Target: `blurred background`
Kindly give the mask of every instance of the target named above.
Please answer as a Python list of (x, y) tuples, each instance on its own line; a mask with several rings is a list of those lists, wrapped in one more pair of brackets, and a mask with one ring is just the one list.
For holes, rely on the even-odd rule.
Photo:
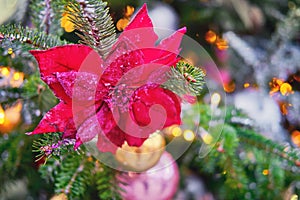
[[(200, 144), (214, 137), (213, 132), (198, 136), (195, 131), (187, 132), (180, 127), (166, 130), (166, 140), (176, 138), (193, 143), (190, 149), (177, 161), (180, 177), (179, 186), (172, 184), (172, 179), (164, 183), (177, 188), (172, 194), (172, 199), (180, 200), (245, 199), (275, 199), (296, 200), (300, 194), (300, 64), (300, 0), (178, 0), (151, 0), (147, 1), (137, 0), (109, 0), (107, 5), (117, 33), (121, 33), (139, 8), (146, 2), (154, 26), (175, 30), (183, 26), (187, 26), (187, 35), (199, 43), (208, 53), (217, 65), (223, 83), (216, 83), (224, 89), (227, 100), (226, 104), (218, 93), (210, 94), (206, 87), (199, 98), (201, 122), (205, 128), (211, 116), (209, 112), (211, 104), (217, 104), (220, 109), (227, 109), (223, 136), (209, 155), (201, 159), (196, 156)], [(27, 50), (37, 48), (24, 43), (42, 43), (46, 37), (38, 32), (49, 34), (64, 42), (78, 43), (80, 30), (74, 29), (71, 23), (64, 16), (64, 6), (68, 1), (55, 2), (36, 0), (0, 0), (0, 40), (0, 199), (67, 199), (55, 177), (63, 176), (64, 172), (55, 161), (42, 168), (43, 160), (36, 162), (32, 146), (34, 140), (38, 140), (41, 136), (26, 136), (25, 133), (33, 129), (45, 113), (58, 102), (54, 95), (40, 79), (36, 63)], [(73, 199), (106, 199), (98, 195), (96, 190), (91, 187)], [(17, 26), (27, 27), (37, 30), (32, 32), (18, 28)], [(190, 54), (191, 63), (196, 55)], [(167, 36), (159, 33), (160, 39)], [(15, 41), (22, 36), (24, 41)], [(14, 23), (14, 29), (7, 26)], [(157, 180), (157, 184), (163, 184), (161, 180)], [(154, 196), (153, 199), (161, 199)]]

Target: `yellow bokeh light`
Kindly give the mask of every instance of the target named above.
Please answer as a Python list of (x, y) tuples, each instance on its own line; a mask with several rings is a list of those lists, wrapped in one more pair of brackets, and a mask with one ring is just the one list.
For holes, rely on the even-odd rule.
[(300, 131), (298, 130), (294, 130), (292, 133), (291, 137), (294, 144), (297, 144), (295, 145), (300, 146)]
[(61, 22), (61, 27), (67, 32), (71, 32), (75, 30), (75, 26), (73, 22), (71, 20), (74, 16), (69, 13), (74, 13), (74, 10), (68, 6), (67, 5), (66, 10), (62, 15)]
[(280, 110), (283, 115), (287, 115), (289, 111), (289, 107), (293, 106), (292, 105), (292, 104), (285, 102), (279, 102)]
[(4, 124), (5, 120), (5, 113), (1, 105), (0, 106), (0, 124)]
[(19, 80), (20, 78), (20, 72), (15, 72), (13, 76), (14, 81), (15, 80)]
[(213, 141), (213, 137), (208, 133), (203, 133), (205, 134), (201, 134), (201, 135), (203, 142), (207, 144), (211, 144)]
[(9, 55), (13, 54), (13, 49), (12, 48), (8, 48), (8, 53)]
[(297, 194), (293, 194), (290, 199), (291, 200), (298, 200), (298, 195)]
[(264, 176), (265, 174), (265, 176), (269, 174), (269, 170), (268, 169), (264, 169), (262, 173)]
[(281, 86), (284, 82), (283, 80), (278, 78), (274, 77), (270, 83), (269, 81), (270, 90), (269, 94), (270, 92), (270, 96), (271, 95), (279, 91)]
[(244, 83), (244, 88), (247, 88), (251, 85), (249, 83)]
[(195, 135), (193, 131), (191, 130), (185, 130), (183, 134), (185, 140), (188, 141), (193, 141), (195, 137)]
[(127, 5), (125, 8), (124, 17), (131, 17), (133, 15), (135, 8), (133, 6)]
[(2, 67), (0, 70), (1, 70), (1, 74), (4, 76), (9, 76), (10, 72), (10, 70), (6, 67)]
[(182, 135), (182, 129), (178, 126), (176, 125), (171, 128), (171, 132), (174, 137), (178, 137)]
[(130, 20), (126, 18), (121, 18), (120, 21), (119, 19), (116, 25), (116, 26), (119, 31), (123, 31), (127, 26), (129, 24)]
[(216, 106), (220, 103), (221, 99), (221, 95), (218, 93), (213, 93), (211, 97), (211, 104), (216, 105)]
[(280, 91), (282, 95), (286, 96), (293, 93), (292, 86), (288, 83), (283, 83), (280, 87)]
[(230, 93), (235, 91), (236, 86), (234, 82), (235, 81), (231, 81), (228, 83), (224, 83), (223, 87), (225, 92)]
[(228, 49), (229, 45), (228, 47), (228, 43), (227, 40), (226, 40), (222, 38), (217, 37), (215, 44), (218, 49), (220, 50), (224, 50)]
[(205, 40), (209, 43), (214, 43), (216, 41), (217, 37), (216, 33), (213, 31), (209, 30), (205, 35)]

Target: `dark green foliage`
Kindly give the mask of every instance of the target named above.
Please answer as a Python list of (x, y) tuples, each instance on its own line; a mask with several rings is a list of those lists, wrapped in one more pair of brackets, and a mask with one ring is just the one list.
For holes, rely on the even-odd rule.
[(90, 155), (85, 153), (82, 148), (80, 155), (78, 152), (71, 152), (65, 153), (58, 157), (52, 157), (48, 159), (45, 165), (41, 166), (39, 170), (43, 177), (49, 182), (54, 184), (55, 192), (59, 194), (60, 193), (64, 193), (71, 199), (97, 199), (97, 196), (89, 196), (94, 194), (87, 193), (93, 188), (97, 189), (96, 194), (101, 200), (106, 200), (113, 199), (120, 200), (120, 189), (117, 182), (116, 177), (116, 171), (99, 163), (99, 162)]
[(168, 80), (162, 86), (178, 94), (179, 95), (188, 95), (186, 94), (198, 96), (201, 94), (205, 82), (204, 81), (204, 73), (202, 69), (188, 64), (189, 63), (183, 62), (178, 62), (175, 67), (172, 67), (170, 72), (168, 74)]
[(79, 3), (75, 1), (71, 1), (65, 11), (71, 15), (70, 19), (75, 25), (75, 29), (79, 30), (83, 33), (79, 35), (82, 43), (89, 46), (93, 48), (104, 58), (107, 56), (111, 49), (112, 45), (116, 42), (116, 38), (115, 29), (113, 22), (109, 14), (109, 9), (106, 7), (107, 3), (102, 1), (96, 0), (90, 0)]
[(19, 25), (11, 24), (13, 25), (4, 25), (0, 26), (0, 34), (2, 34), (4, 38), (12, 42), (16, 41), (25, 44), (29, 45), (29, 46), (41, 49), (46, 49), (50, 47), (66, 44), (66, 42), (61, 41), (57, 36), (49, 35), (48, 35), (44, 32), (26, 27)]
[(69, 139), (62, 139), (60, 133), (44, 134), (39, 140), (35, 140), (33, 145), (34, 149), (34, 152), (37, 152), (37, 158), (45, 164), (40, 166), (39, 170), (43, 178), (49, 182), (54, 184), (54, 189), (57, 194), (64, 193), (71, 199), (83, 199), (96, 198), (94, 197), (89, 197), (86, 193), (91, 188), (96, 188), (99, 199), (120, 199), (120, 189), (118, 185), (118, 181), (116, 179), (116, 171), (100, 163), (87, 152), (83, 146), (75, 151), (73, 148), (75, 140)]
[[(211, 174), (212, 178), (208, 181), (213, 181), (207, 185), (213, 186), (210, 190), (217, 190), (214, 193), (218, 194), (218, 199), (281, 199), (285, 190), (293, 182), (288, 180), (300, 180), (299, 172), (300, 168), (299, 163), (300, 151), (289, 146), (284, 146), (267, 139), (254, 131), (252, 127), (247, 127), (243, 125), (231, 122), (233, 117), (246, 117), (241, 112), (233, 108), (229, 107), (223, 128), (222, 134), (215, 146), (212, 146), (211, 152), (205, 158), (200, 158), (196, 155), (189, 165), (201, 174)], [(210, 108), (206, 105), (201, 105), (200, 110), (202, 125), (206, 128), (210, 118)], [(192, 148), (195, 151), (203, 144), (199, 142), (195, 142)], [(221, 185), (217, 188), (213, 187), (217, 184)], [(214, 138), (214, 133), (212, 130), (211, 134)]]
[(118, 181), (116, 179), (116, 171), (104, 165), (102, 165), (102, 169), (97, 171), (95, 175), (96, 179), (96, 185), (98, 192), (99, 198), (102, 200), (111, 200), (109, 199), (116, 200), (121, 200), (120, 193), (120, 189)]
[[(22, 131), (16, 131), (9, 134), (4, 135), (0, 137), (0, 164), (0, 180), (1, 184), (0, 191), (0, 198), (2, 194), (7, 192), (6, 189), (10, 189), (6, 187), (6, 186), (16, 181), (25, 180), (27, 181), (27, 188), (31, 197), (37, 198), (42, 193), (46, 191), (52, 193), (52, 191), (49, 187), (40, 176), (37, 171), (38, 163), (34, 163), (33, 156), (31, 149), (32, 141), (37, 137), (26, 137)], [(36, 183), (39, 183), (39, 186), (37, 187)]]
[(60, 35), (62, 34), (63, 30), (60, 26), (60, 22), (65, 5), (68, 3), (68, 0), (31, 0), (30, 7), (30, 12), (32, 12), (31, 16), (31, 20), (34, 26), (35, 27), (39, 30), (41, 30), (47, 34)]

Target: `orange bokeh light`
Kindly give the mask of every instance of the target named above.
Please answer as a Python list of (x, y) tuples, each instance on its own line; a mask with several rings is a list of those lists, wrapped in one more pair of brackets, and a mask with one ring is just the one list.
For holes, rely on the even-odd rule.
[(216, 41), (217, 37), (216, 33), (213, 31), (209, 30), (205, 35), (205, 39), (207, 42), (212, 44), (213, 43)]

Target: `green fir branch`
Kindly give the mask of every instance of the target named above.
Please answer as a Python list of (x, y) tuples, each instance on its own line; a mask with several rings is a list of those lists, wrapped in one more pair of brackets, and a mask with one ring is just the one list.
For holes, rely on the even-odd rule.
[(71, 15), (70, 20), (74, 24), (76, 29), (82, 32), (82, 34), (78, 34), (81, 39), (81, 43), (89, 46), (93, 48), (104, 58), (108, 55), (113, 45), (116, 41), (116, 37), (115, 28), (107, 6), (107, 3), (100, 0), (88, 0), (84, 1), (79, 2), (75, 1), (70, 2), (66, 8), (66, 12)]
[[(276, 199), (281, 198), (284, 191), (291, 183), (292, 180), (300, 180), (299, 172), (300, 170), (300, 154), (299, 150), (288, 145), (282, 145), (268, 139), (253, 130), (253, 125), (250, 121), (244, 114), (232, 107), (228, 107), (222, 134), (215, 146), (211, 146), (211, 151), (208, 156), (201, 158), (195, 155), (192, 161), (188, 161), (191, 168), (196, 169), (201, 173), (214, 175), (211, 181), (220, 183), (220, 187), (218, 191), (223, 191), (219, 199), (236, 199), (245, 198), (246, 192), (250, 199)], [(211, 110), (209, 105), (200, 105), (201, 126), (207, 128), (211, 118)], [(196, 141), (192, 147), (192, 151), (196, 153), (202, 144), (200, 141)], [(212, 128), (210, 133), (214, 139), (218, 133), (214, 133), (214, 128)], [(269, 188), (271, 192), (266, 192), (265, 188)]]
[(286, 146), (281, 145), (258, 134), (254, 131), (249, 129), (240, 128), (236, 128), (239, 133), (239, 137), (241, 142), (261, 150), (273, 157), (275, 157), (280, 160), (282, 164), (283, 163), (282, 167), (289, 171), (296, 171), (300, 172), (300, 151), (296, 149), (291, 147), (290, 145)]
[(33, 152), (37, 153), (36, 157), (36, 161), (38, 161), (44, 158), (46, 163), (46, 161), (52, 156), (58, 159), (63, 155), (67, 155), (71, 153), (80, 153), (80, 150), (74, 151), (74, 149), (75, 139), (63, 139), (61, 133), (47, 133), (49, 134), (45, 134), (39, 139), (34, 141), (32, 147), (33, 145)]
[(97, 170), (95, 175), (96, 179), (96, 185), (98, 192), (99, 198), (104, 200), (108, 199), (117, 200), (121, 200), (120, 192), (121, 188), (118, 185), (118, 181), (116, 178), (116, 170), (114, 170), (102, 164), (100, 169), (98, 166), (98, 170)]
[(58, 172), (55, 177), (55, 192), (58, 193), (65, 193), (68, 197), (70, 199), (74, 199), (82, 197), (90, 184), (92, 179), (92, 175), (91, 170), (93, 169), (93, 165), (86, 159), (88, 158), (78, 155), (72, 155), (68, 156), (60, 162), (59, 166), (57, 166), (57, 172)]
[(61, 35), (63, 31), (63, 30), (60, 26), (60, 22), (65, 5), (67, 5), (68, 1), (69, 0), (32, 0), (30, 4), (30, 11), (32, 14), (31, 20), (33, 24), (37, 29), (42, 30), (46, 33), (48, 34), (52, 34)]
[(20, 25), (16, 25), (12, 24), (13, 25), (4, 25), (0, 26), (0, 34), (3, 38), (8, 40), (12, 42), (16, 42), (17, 41), (35, 48), (44, 49), (60, 45), (63, 45), (67, 43), (61, 40), (56, 36), (48, 35), (44, 32), (38, 31), (40, 30), (31, 29), (27, 27), (24, 27)]
[(176, 93), (181, 96), (182, 95), (188, 95), (186, 94), (198, 96), (200, 95), (202, 90), (205, 83), (204, 79), (205, 75), (202, 69), (191, 65), (185, 62), (178, 62), (175, 67), (172, 67), (170, 72), (168, 74), (168, 79), (163, 85), (163, 87), (175, 92)]

